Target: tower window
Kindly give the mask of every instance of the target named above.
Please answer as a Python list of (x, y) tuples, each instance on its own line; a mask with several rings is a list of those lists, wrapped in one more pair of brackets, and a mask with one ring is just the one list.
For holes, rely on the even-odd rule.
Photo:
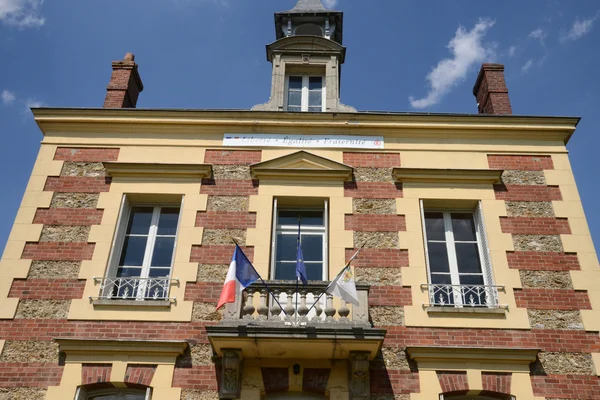
[(297, 112), (302, 111), (319, 112), (324, 111), (324, 92), (323, 77), (319, 76), (311, 76), (306, 75), (302, 76), (289, 76), (287, 84), (287, 111)]

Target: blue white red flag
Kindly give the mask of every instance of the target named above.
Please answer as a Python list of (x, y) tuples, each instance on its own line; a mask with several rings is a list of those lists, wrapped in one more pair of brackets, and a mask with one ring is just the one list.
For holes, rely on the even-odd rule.
[(221, 308), (225, 303), (234, 303), (236, 298), (237, 294), (242, 292), (245, 288), (249, 286), (260, 278), (258, 273), (240, 247), (236, 245), (229, 268), (225, 283), (218, 302), (217, 309)]

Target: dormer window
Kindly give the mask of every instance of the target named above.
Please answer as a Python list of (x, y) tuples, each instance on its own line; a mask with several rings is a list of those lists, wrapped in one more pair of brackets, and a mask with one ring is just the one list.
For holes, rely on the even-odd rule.
[(287, 82), (287, 111), (298, 112), (303, 111), (316, 112), (320, 112), (324, 111), (324, 105), (325, 94), (323, 76), (314, 76), (304, 75), (302, 76), (289, 76)]

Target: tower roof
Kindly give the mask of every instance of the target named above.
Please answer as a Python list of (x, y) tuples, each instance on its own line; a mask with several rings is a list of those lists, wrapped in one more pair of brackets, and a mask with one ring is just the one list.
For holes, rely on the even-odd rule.
[(293, 9), (283, 12), (286, 13), (311, 13), (328, 12), (331, 10), (326, 9), (323, 4), (321, 0), (299, 0)]

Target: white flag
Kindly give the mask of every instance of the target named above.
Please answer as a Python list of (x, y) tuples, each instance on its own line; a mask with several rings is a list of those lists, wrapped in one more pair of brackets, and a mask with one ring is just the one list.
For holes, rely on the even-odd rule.
[(337, 277), (331, 283), (326, 290), (326, 292), (334, 296), (339, 297), (346, 301), (348, 303), (358, 306), (359, 304), (358, 297), (355, 285), (354, 277), (350, 266), (348, 264)]

